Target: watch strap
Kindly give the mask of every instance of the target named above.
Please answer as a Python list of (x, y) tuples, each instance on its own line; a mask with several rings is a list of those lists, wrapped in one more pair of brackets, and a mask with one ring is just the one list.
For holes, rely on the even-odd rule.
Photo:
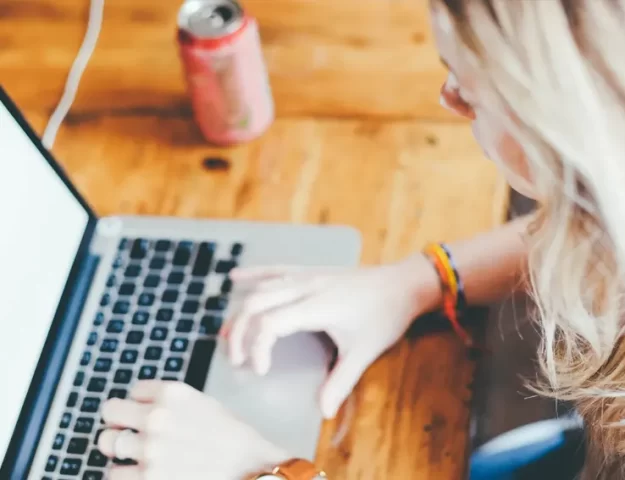
[(315, 480), (325, 478), (327, 478), (326, 474), (318, 469), (313, 463), (307, 460), (294, 458), (281, 464), (275, 468), (273, 473), (281, 476), (288, 480)]

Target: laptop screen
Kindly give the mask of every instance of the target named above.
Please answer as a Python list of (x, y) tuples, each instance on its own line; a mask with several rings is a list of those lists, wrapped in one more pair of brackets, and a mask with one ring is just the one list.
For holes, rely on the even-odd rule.
[(0, 381), (2, 392), (0, 399), (0, 451), (4, 460), (8, 446), (71, 269), (89, 219), (89, 214), (42, 155), (4, 105), (0, 102), (0, 220), (1, 224), (0, 259)]

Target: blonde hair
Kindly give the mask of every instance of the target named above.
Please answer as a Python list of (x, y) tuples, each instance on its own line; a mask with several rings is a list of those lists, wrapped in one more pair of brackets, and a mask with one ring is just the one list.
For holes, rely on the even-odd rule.
[(464, 56), (476, 67), (481, 97), (524, 148), (532, 180), (532, 188), (542, 204), (528, 237), (530, 242), (530, 277), (544, 339), (540, 357), (546, 380), (543, 391), (558, 398), (575, 401), (591, 432), (593, 442), (601, 445), (608, 458), (625, 456), (625, 344), (623, 340), (625, 251), (625, 41), (625, 0), (436, 0), (451, 14)]

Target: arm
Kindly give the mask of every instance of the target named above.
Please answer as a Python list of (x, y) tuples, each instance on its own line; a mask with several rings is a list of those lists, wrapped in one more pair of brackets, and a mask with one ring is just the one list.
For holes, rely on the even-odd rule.
[[(464, 241), (451, 244), (449, 246), (464, 286), (467, 300), (470, 305), (483, 305), (502, 299), (522, 286), (527, 264), (527, 247), (522, 238), (532, 220), (532, 216), (524, 216), (496, 229)], [(413, 285), (414, 289), (420, 292), (420, 310), (426, 312), (435, 310), (441, 306), (442, 296), (437, 275), (433, 268), (424, 268), (424, 261), (429, 265), (429, 261), (419, 252), (406, 260), (406, 277), (414, 280)], [(415, 278), (414, 272), (428, 272), (428, 279)]]

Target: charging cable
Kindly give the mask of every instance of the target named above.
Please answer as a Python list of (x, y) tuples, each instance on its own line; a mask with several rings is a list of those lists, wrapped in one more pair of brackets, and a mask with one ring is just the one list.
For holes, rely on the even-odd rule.
[(96, 46), (103, 20), (104, 0), (91, 0), (87, 29), (81, 46), (68, 75), (63, 94), (46, 127), (42, 139), (43, 145), (49, 150), (53, 147), (58, 131), (69, 111), (74, 101), (81, 79)]

